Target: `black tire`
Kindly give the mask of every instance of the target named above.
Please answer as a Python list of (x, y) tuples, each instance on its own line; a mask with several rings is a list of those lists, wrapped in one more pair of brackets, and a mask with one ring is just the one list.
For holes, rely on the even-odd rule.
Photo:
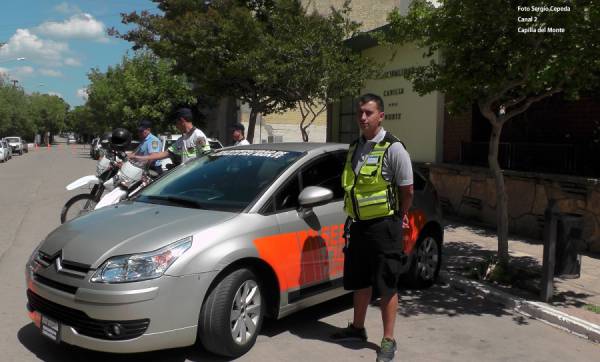
[[(203, 346), (210, 352), (229, 357), (238, 357), (249, 351), (254, 344), (262, 326), (265, 312), (265, 304), (263, 298), (262, 285), (254, 273), (248, 269), (238, 269), (225, 276), (212, 288), (201, 309), (198, 332), (198, 337)], [(250, 290), (249, 296), (253, 296), (251, 303), (240, 303), (244, 290), (246, 286), (246, 291)], [(234, 333), (238, 335), (239, 340), (234, 339)], [(236, 296), (241, 297), (236, 302)], [(236, 327), (239, 327), (239, 331), (235, 331)], [(234, 316), (239, 313), (238, 319)]]
[(434, 284), (438, 276), (442, 261), (442, 242), (439, 237), (428, 231), (421, 235), (416, 243), (414, 252), (409, 270), (403, 279), (409, 287), (419, 289), (427, 288)]
[(64, 223), (75, 218), (93, 211), (95, 206), (96, 206), (97, 202), (93, 195), (85, 193), (87, 194), (82, 194), (76, 195), (67, 201), (63, 207), (61, 213), (60, 217), (61, 223)]

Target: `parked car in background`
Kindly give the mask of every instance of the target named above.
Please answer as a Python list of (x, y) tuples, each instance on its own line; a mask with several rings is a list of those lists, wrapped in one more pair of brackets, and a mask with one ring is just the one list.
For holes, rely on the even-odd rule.
[[(80, 216), (52, 231), (33, 252), (26, 266), (26, 292), (30, 317), (45, 336), (53, 340), (104, 352), (131, 353), (193, 345), (197, 341), (215, 353), (235, 358), (252, 348), (266, 316), (278, 319), (305, 308), (348, 293), (342, 287), (344, 248), (343, 227), (346, 216), (343, 210), (344, 192), (340, 181), (349, 145), (326, 143), (272, 143), (227, 148), (206, 154), (167, 173), (130, 200)], [(443, 231), (437, 211), (435, 190), (415, 168), (414, 201), (404, 235), (405, 268), (408, 281), (416, 286), (425, 287), (435, 282), (441, 263)]]
[(4, 163), (4, 162), (8, 161), (9, 157), (9, 151), (8, 149), (9, 147), (5, 141), (1, 140), (0, 141), (0, 162)]
[(69, 135), (67, 139), (67, 144), (75, 144), (77, 142), (75, 136), (73, 135)]
[(7, 158), (5, 159), (9, 160), (11, 159), (13, 154), (12, 149), (9, 144), (5, 137), (0, 141), (3, 142), (5, 148), (7, 152)]
[(21, 138), (17, 136), (11, 136), (5, 138), (12, 150), (12, 153), (15, 154), (15, 153), (21, 155), (23, 154), (23, 146)]

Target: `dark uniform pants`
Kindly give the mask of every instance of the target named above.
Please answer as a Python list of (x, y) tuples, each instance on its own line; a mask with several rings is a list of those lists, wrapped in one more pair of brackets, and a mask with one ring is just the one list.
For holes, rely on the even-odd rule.
[(406, 258), (403, 252), (403, 237), (402, 218), (395, 216), (391, 216), (370, 220), (353, 222), (350, 228), (350, 241), (345, 251), (344, 270), (344, 289), (349, 290), (355, 290), (373, 287), (374, 294), (383, 297), (387, 297), (397, 292), (397, 286), (401, 272), (406, 262)]

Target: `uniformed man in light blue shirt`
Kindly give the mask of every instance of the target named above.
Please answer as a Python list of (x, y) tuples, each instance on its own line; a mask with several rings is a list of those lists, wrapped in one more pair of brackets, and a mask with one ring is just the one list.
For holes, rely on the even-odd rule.
[[(161, 140), (151, 133), (152, 122), (148, 120), (143, 120), (139, 123), (138, 130), (138, 135), (141, 143), (134, 155), (145, 156), (162, 151), (162, 145)], [(150, 169), (154, 170), (160, 174), (162, 173), (161, 162), (159, 159), (154, 161), (150, 161)]]

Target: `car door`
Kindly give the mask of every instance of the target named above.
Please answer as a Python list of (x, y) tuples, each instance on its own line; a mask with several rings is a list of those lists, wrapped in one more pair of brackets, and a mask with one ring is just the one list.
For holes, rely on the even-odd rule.
[[(272, 203), (272, 211), (276, 217), (282, 234), (287, 236), (281, 241), (289, 243), (288, 247), (292, 257), (286, 261), (290, 264), (285, 268), (288, 293), (288, 302), (292, 303), (324, 291), (341, 285), (343, 270), (343, 251), (344, 241), (342, 237), (345, 218), (343, 211), (343, 190), (341, 186), (341, 174), (344, 164), (346, 151), (338, 151), (321, 155), (306, 164), (287, 181), (274, 195)], [(327, 204), (313, 208), (313, 215), (304, 218), (299, 211), (298, 197), (301, 190), (308, 186), (321, 186), (332, 190), (334, 194), (333, 200)]]

